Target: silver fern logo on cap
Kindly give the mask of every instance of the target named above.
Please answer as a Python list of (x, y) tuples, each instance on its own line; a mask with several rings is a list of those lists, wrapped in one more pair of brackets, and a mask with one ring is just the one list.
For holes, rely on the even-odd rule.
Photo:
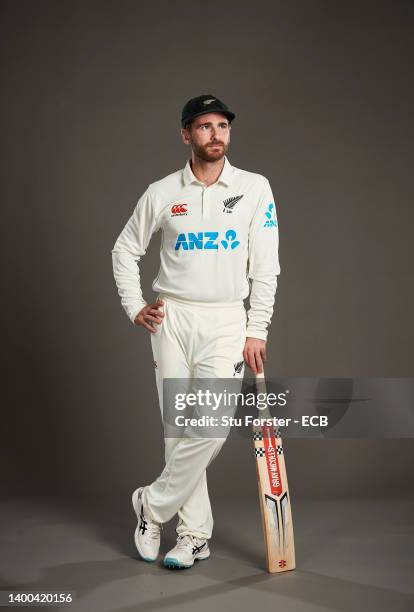
[(203, 101), (203, 104), (206, 105), (210, 104), (215, 101), (217, 100), (213, 98), (209, 99), (207, 99)]

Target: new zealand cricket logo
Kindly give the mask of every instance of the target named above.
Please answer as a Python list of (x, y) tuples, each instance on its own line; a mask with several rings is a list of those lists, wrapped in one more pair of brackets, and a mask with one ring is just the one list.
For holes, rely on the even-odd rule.
[(234, 364), (234, 372), (233, 376), (234, 376), (241, 373), (243, 367), (244, 361), (240, 361)]
[(228, 213), (232, 213), (235, 206), (238, 201), (242, 198), (244, 194), (243, 193), (242, 195), (231, 197), (223, 201), (224, 206), (223, 211), (224, 212)]

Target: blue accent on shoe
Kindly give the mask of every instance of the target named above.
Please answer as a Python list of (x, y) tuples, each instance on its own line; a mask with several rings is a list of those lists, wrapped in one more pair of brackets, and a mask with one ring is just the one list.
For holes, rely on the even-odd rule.
[(191, 565), (187, 565), (179, 562), (176, 558), (168, 557), (164, 559), (164, 565), (165, 567), (181, 569), (187, 568), (191, 568), (193, 566)]

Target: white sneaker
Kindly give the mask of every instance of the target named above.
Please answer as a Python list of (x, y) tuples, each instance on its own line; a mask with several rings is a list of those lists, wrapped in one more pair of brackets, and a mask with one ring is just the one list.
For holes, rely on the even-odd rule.
[(134, 491), (132, 495), (132, 504), (138, 519), (138, 524), (135, 531), (135, 545), (140, 555), (145, 561), (152, 562), (156, 560), (158, 556), (160, 545), (160, 535), (161, 525), (153, 520), (144, 513), (142, 498), (143, 486)]
[(193, 566), (195, 560), (201, 560), (206, 559), (210, 556), (210, 552), (207, 540), (198, 538), (191, 535), (187, 534), (178, 536), (176, 546), (167, 553), (164, 559), (164, 566), (170, 568), (189, 568)]

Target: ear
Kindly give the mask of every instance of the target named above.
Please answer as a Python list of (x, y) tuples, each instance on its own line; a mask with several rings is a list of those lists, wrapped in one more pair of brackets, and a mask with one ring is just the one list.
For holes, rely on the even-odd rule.
[(190, 139), (190, 133), (188, 129), (186, 128), (181, 128), (181, 134), (184, 144), (190, 144), (191, 140)]

